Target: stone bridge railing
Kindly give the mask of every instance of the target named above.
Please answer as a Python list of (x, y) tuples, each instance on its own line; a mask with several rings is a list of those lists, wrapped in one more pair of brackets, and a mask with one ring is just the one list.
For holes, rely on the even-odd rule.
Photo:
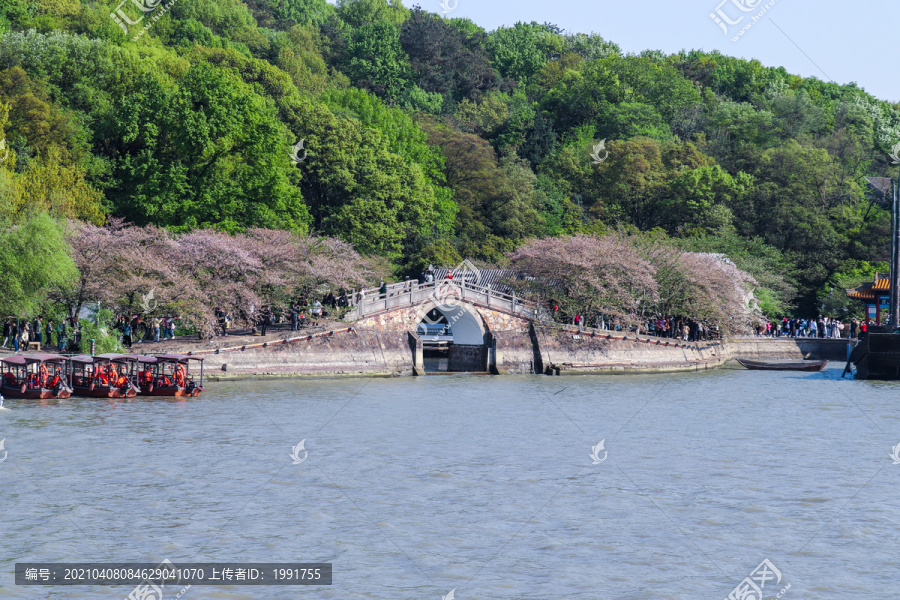
[(543, 312), (537, 304), (518, 297), (513, 293), (509, 294), (494, 289), (490, 286), (483, 286), (468, 281), (443, 279), (444, 280), (419, 284), (416, 280), (388, 285), (385, 293), (381, 293), (378, 288), (361, 290), (361, 298), (357, 295), (355, 307), (346, 315), (345, 320), (356, 320), (367, 316), (400, 308), (426, 304), (432, 302), (438, 305), (449, 306), (466, 303), (509, 313), (531, 320), (540, 319)]

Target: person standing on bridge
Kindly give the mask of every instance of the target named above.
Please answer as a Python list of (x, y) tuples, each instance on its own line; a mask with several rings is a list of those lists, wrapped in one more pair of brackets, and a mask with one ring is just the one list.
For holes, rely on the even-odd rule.
[(386, 298), (387, 294), (387, 287), (386, 283), (382, 280), (379, 290), (380, 298)]

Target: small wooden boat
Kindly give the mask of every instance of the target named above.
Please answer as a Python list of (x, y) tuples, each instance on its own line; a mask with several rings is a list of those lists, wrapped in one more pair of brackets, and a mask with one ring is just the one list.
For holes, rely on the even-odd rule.
[(750, 370), (777, 370), (800, 371), (820, 371), (828, 364), (828, 360), (806, 360), (784, 361), (762, 361), (738, 358), (737, 360), (741, 365)]
[(139, 390), (136, 383), (137, 375), (137, 363), (130, 355), (114, 354), (110, 353), (95, 356), (83, 355), (72, 356), (72, 387), (75, 395), (88, 397), (111, 398), (127, 398), (136, 396)]
[(34, 354), (30, 355), (15, 355), (0, 360), (0, 389), (6, 398), (35, 399), (68, 398), (73, 393), (69, 383), (70, 375), (70, 361), (67, 357), (51, 354)]
[[(197, 397), (203, 390), (203, 359), (187, 355), (175, 354), (166, 354), (153, 357), (134, 355), (133, 357), (139, 365), (138, 379), (140, 387), (140, 394), (146, 396), (187, 397)], [(198, 361), (200, 368), (199, 382), (195, 381), (190, 372), (190, 361)]]

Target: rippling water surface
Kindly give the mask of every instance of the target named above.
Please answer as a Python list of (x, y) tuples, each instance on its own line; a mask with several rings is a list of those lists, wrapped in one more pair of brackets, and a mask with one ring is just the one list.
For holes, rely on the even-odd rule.
[[(193, 586), (183, 599), (318, 598), (435, 599), (454, 589), (456, 599), (723, 599), (766, 558), (782, 572), (782, 582), (766, 584), (764, 598), (773, 598), (789, 582), (785, 599), (893, 598), (900, 582), (900, 464), (892, 465), (891, 449), (900, 442), (900, 384), (841, 380), (839, 368), (820, 373), (768, 373), (726, 368), (707, 373), (556, 377), (530, 376), (248, 381), (209, 384), (203, 396), (185, 401), (75, 399), (45, 402), (7, 400), (0, 414), (0, 436), (9, 455), (0, 467), (0, 594), (5, 598), (125, 598), (128, 587), (16, 587), (12, 578), (14, 562), (160, 562), (332, 562), (335, 584), (316, 588)], [(304, 438), (309, 455), (300, 465), (292, 465), (291, 448)], [(605, 444), (596, 465), (589, 454), (602, 439)]]

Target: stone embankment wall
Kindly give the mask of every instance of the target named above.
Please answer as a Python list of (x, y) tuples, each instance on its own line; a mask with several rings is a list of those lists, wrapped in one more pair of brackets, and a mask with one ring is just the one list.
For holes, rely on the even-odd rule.
[(288, 342), (268, 336), (267, 341), (221, 348), (218, 353), (206, 350), (192, 353), (204, 359), (204, 370), (207, 378), (214, 379), (253, 376), (305, 376), (375, 375), (394, 376), (411, 375), (413, 371), (413, 353), (406, 333), (386, 332), (344, 328), (333, 332), (301, 337)]
[[(507, 330), (488, 330), (485, 347), (460, 348), (456, 366), (472, 371), (482, 371), (485, 363), (490, 372), (501, 374), (529, 373), (566, 374), (601, 372), (643, 372), (700, 370), (712, 368), (738, 357), (769, 359), (829, 359), (837, 362), (846, 360), (848, 340), (739, 338), (721, 342), (691, 342), (600, 330), (538, 326), (520, 327), (521, 323), (506, 322)], [(217, 338), (218, 349), (197, 346), (166, 349), (205, 358), (205, 375), (211, 379), (254, 376), (319, 376), (364, 375), (403, 376), (423, 373), (421, 341), (408, 331), (390, 326), (387, 318), (377, 327), (363, 328), (356, 325), (308, 335), (291, 334), (291, 338), (270, 335), (266, 337)]]
[(536, 371), (553, 374), (611, 371), (670, 371), (699, 370), (719, 366), (734, 358), (773, 359), (825, 359), (838, 362), (847, 361), (848, 349), (856, 342), (843, 339), (780, 338), (737, 338), (719, 342), (692, 342), (600, 330), (565, 328), (543, 328), (534, 327), (531, 335), (536, 357)]
[(698, 343), (636, 335), (632, 333), (568, 328), (559, 329), (536, 326), (532, 331), (532, 342), (536, 350), (536, 371), (553, 374), (600, 372), (620, 372), (637, 370), (646, 372), (708, 369), (722, 364), (730, 358), (724, 344), (716, 342), (702, 342)]
[(855, 340), (840, 339), (796, 338), (736, 338), (728, 341), (727, 346), (730, 356), (735, 358), (784, 359), (825, 359), (835, 361), (846, 361), (848, 357), (848, 346), (852, 348), (855, 344)]

